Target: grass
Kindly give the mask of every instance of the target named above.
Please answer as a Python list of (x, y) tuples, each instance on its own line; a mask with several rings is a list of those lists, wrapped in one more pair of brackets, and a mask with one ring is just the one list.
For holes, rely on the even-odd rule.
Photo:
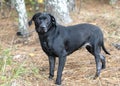
[(7, 66), (11, 65), (12, 63), (12, 57), (10, 53), (10, 49), (4, 49), (0, 48), (0, 58), (1, 56), (0, 61), (0, 84), (2, 85), (3, 81), (4, 82), (7, 84), (6, 82), (12, 77), (7, 77), (6, 73), (7, 71), (6, 70)]
[(33, 75), (37, 75), (39, 73), (39, 69), (37, 67), (33, 66), (31, 68), (27, 67), (25, 67), (27, 60), (25, 60), (22, 62), (17, 62), (13, 60), (13, 57), (11, 53), (11, 49), (7, 48), (9, 49), (2, 49), (2, 47), (0, 47), (0, 86), (11, 86), (12, 82), (17, 79), (22, 78), (22, 76), (24, 76), (30, 73), (35, 74)]

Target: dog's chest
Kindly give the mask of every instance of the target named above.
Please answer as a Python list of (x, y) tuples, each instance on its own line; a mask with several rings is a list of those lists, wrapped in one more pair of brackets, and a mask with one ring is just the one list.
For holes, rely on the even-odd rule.
[(43, 45), (46, 49), (50, 50), (51, 48), (51, 43), (49, 43), (45, 41), (44, 43), (43, 41)]
[(53, 54), (52, 42), (50, 41), (43, 41), (42, 43), (42, 47), (45, 53), (46, 52), (48, 54)]

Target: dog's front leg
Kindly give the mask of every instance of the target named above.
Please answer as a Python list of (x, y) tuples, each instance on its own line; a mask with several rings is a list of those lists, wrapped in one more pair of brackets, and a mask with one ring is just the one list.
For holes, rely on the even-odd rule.
[(52, 79), (54, 76), (54, 72), (55, 64), (55, 60), (56, 58), (52, 56), (47, 57), (49, 58), (49, 79)]
[(61, 84), (62, 71), (63, 71), (66, 60), (66, 56), (61, 56), (63, 57), (59, 57), (59, 62), (57, 75), (56, 84), (59, 85)]

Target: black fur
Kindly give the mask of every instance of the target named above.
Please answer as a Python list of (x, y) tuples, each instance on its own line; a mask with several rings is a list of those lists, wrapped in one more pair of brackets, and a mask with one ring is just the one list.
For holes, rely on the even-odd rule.
[(62, 72), (65, 64), (66, 58), (66, 56), (70, 54), (76, 50), (77, 50), (84, 45), (86, 45), (86, 49), (93, 55), (94, 55), (96, 63), (96, 73), (95, 78), (99, 76), (100, 74), (101, 69), (104, 69), (105, 67), (105, 57), (100, 53), (101, 51), (101, 47), (105, 52), (107, 54), (111, 54), (105, 49), (104, 45), (103, 36), (102, 32), (99, 27), (98, 27), (94, 25), (85, 23), (83, 24), (79, 24), (72, 26), (70, 26), (66, 27), (61, 25), (57, 25), (56, 22), (55, 18), (50, 14), (44, 13), (38, 13), (33, 16), (34, 17), (30, 20), (29, 25), (33, 24), (32, 23), (33, 20), (35, 24), (35, 28), (38, 34), (43, 51), (48, 55), (50, 68), (49, 69), (50, 73), (49, 74), (49, 78), (52, 79), (54, 75), (55, 59), (57, 56), (59, 59), (59, 63), (57, 75), (56, 84), (60, 85), (61, 83)]

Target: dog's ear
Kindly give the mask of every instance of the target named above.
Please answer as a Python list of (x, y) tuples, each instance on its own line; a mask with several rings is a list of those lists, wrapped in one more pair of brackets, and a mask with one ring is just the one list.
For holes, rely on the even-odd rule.
[(32, 18), (28, 23), (29, 26), (33, 25), (32, 24)]
[(41, 15), (40, 11), (39, 13), (34, 14), (32, 18), (28, 23), (29, 27), (32, 23), (32, 21), (34, 21), (37, 17)]
[(56, 25), (56, 21), (54, 17), (54, 15), (53, 17), (50, 13), (49, 15), (51, 18), (52, 23), (55, 27)]

